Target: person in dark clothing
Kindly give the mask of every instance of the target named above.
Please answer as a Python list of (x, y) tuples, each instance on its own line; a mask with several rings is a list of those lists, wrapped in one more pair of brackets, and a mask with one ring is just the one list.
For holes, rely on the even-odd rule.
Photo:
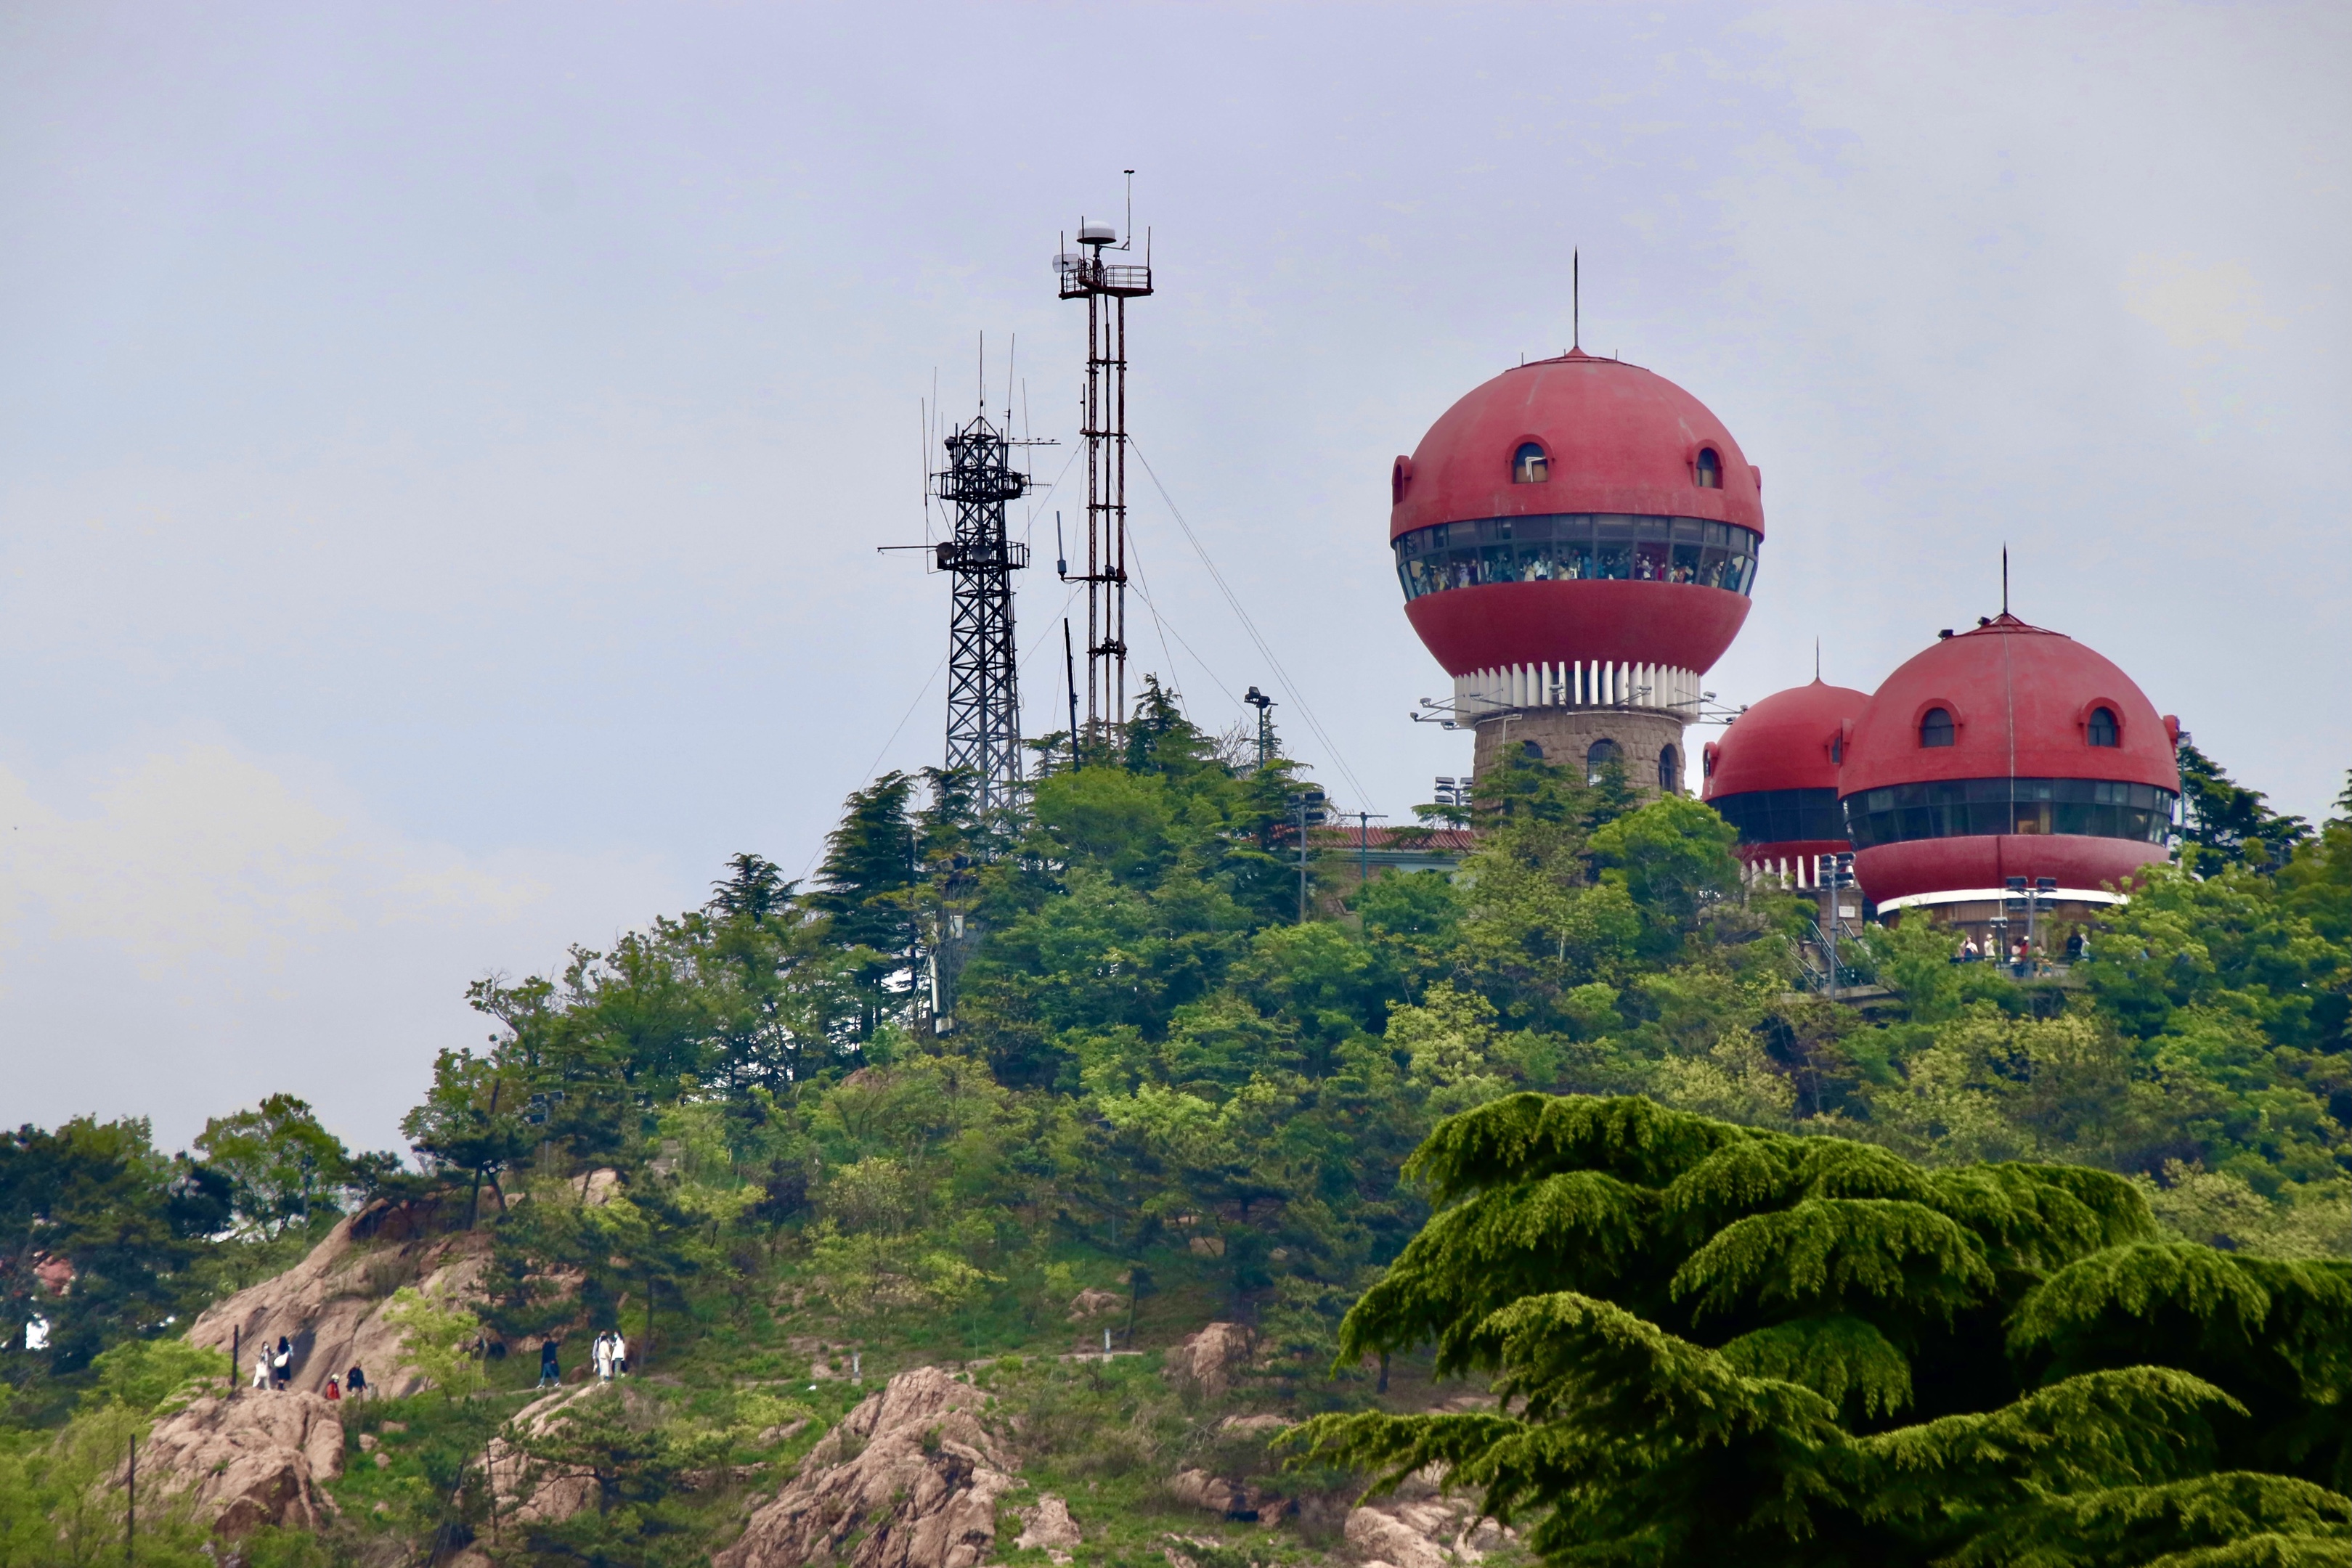
[(362, 1368), (355, 1363), (349, 1370), (344, 1381), (344, 1387), (349, 1396), (355, 1398), (365, 1396), (368, 1385)]
[(559, 1385), (561, 1377), (558, 1355), (558, 1342), (550, 1337), (542, 1343), (541, 1360), (541, 1375), (539, 1386), (543, 1388)]
[(293, 1355), (290, 1338), (281, 1335), (271, 1359), (271, 1366), (274, 1384), (278, 1390), (283, 1391), (290, 1385)]

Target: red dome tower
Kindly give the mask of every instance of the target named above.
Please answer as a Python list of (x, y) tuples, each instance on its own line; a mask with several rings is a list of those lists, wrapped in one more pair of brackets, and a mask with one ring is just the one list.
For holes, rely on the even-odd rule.
[(1824, 684), (1817, 677), (1811, 685), (1773, 694), (1745, 709), (1732, 721), (1721, 741), (1705, 747), (1703, 798), (1739, 831), (1738, 854), (1751, 867), (1777, 873), (1801, 888), (1814, 886), (1815, 857), (1850, 849), (1837, 789), (1845, 736), (1871, 699), (1864, 692)]
[(1882, 907), (1931, 906), (1948, 919), (1971, 923), (1997, 916), (2008, 878), (2054, 879), (2061, 901), (2084, 906), (2116, 903), (2116, 886), (2144, 864), (2163, 861), (2180, 783), (2174, 755), (2179, 730), (2116, 664), (2070, 638), (2026, 623), (2005, 612), (1965, 634), (1945, 637), (1891, 674), (1853, 725), (1839, 785), (1861, 886)]
[(1392, 468), (1391, 541), (1412, 627), (1454, 679), (1454, 711), (1475, 727), (1475, 768), (1483, 772), (1500, 745), (1523, 742), (1556, 761), (1593, 765), (1615, 757), (1635, 784), (1680, 790), (1683, 727), (1697, 711), (1700, 675), (1722, 654), (1746, 618), (1763, 530), (1759, 477), (1719, 420), (1686, 392), (1645, 369), (1576, 351), (1507, 371), (1462, 397)]

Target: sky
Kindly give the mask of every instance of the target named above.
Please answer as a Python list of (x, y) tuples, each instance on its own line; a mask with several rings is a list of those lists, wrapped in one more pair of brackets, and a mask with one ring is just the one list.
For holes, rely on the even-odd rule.
[[(392, 1147), (439, 1050), (481, 1043), (469, 980), (539, 973), (706, 894), (737, 851), (806, 869), (850, 790), (940, 757), (946, 580), (879, 547), (921, 540), (924, 408), (1003, 404), (1044, 446), (1018, 522), (1045, 548), (1076, 430), (1084, 310), (1055, 298), (1050, 258), (1081, 217), (1148, 225), (1159, 292), (1131, 309), (1137, 664), (1170, 678), (1197, 723), (1225, 728), (1252, 684), (1339, 804), (1404, 819), (1436, 775), (1467, 772), (1469, 737), (1406, 718), (1449, 683), (1407, 627), (1385, 545), (1388, 467), (1456, 397), (1509, 365), (1569, 346), (1570, 251), (1581, 251), (1583, 343), (1666, 374), (1713, 408), (1767, 476), (1768, 539), (1748, 625), (1706, 684), (1734, 705), (1823, 674), (1866, 689), (1947, 627), (1997, 611), (2005, 542), (2017, 612), (2113, 657), (2225, 768), (2290, 811), (2324, 815), (2350, 766), (2351, 570), (2351, 11), (2339, 5), (1340, 5), (68, 4), (0, 5), (0, 1124), (142, 1114), (166, 1148), (271, 1092), (300, 1094), (353, 1146)], [(1018, 598), (1031, 734), (1055, 728), (1062, 587), (1033, 570)]]

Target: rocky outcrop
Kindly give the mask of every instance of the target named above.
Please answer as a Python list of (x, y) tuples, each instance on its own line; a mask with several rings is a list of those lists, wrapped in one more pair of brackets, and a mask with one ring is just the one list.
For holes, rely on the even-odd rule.
[(552, 1392), (529, 1405), (509, 1419), (504, 1431), (491, 1440), (487, 1451), (487, 1465), (494, 1500), (502, 1518), (518, 1524), (557, 1523), (595, 1505), (599, 1484), (593, 1472), (567, 1468), (530, 1453), (531, 1439), (549, 1436), (567, 1416), (587, 1399), (624, 1397), (620, 1385), (597, 1383)]
[(1475, 1501), (1462, 1496), (1440, 1493), (1415, 1497), (1401, 1497), (1350, 1511), (1344, 1526), (1345, 1539), (1366, 1568), (1454, 1568), (1480, 1562), (1486, 1553), (1516, 1535), (1480, 1513)]
[(381, 1212), (377, 1206), (344, 1219), (296, 1267), (216, 1303), (199, 1316), (186, 1337), (194, 1343), (227, 1353), (235, 1341), (241, 1345), (245, 1364), (237, 1370), (240, 1385), (247, 1379), (255, 1356), (284, 1336), (293, 1343), (292, 1390), (315, 1394), (354, 1364), (364, 1367), (371, 1385), (380, 1395), (413, 1394), (424, 1385), (422, 1376), (405, 1364), (402, 1332), (383, 1321), (383, 1310), (394, 1290), (409, 1284), (459, 1299), (478, 1298), (490, 1244), (487, 1232), (472, 1232), (363, 1244), (352, 1234)]
[(1066, 1500), (1054, 1493), (1041, 1494), (1035, 1505), (1017, 1511), (1024, 1528), (1013, 1543), (1015, 1550), (1044, 1549), (1057, 1564), (1071, 1562), (1071, 1551), (1082, 1543), (1083, 1537), (1068, 1511)]
[(812, 1450), (796, 1479), (752, 1515), (741, 1538), (714, 1558), (715, 1568), (799, 1568), (821, 1559), (841, 1561), (850, 1568), (976, 1568), (994, 1546), (997, 1500), (1015, 1486), (1010, 1458), (981, 1418), (986, 1397), (940, 1367), (923, 1367), (901, 1374), (859, 1405)]
[(1194, 1388), (1205, 1399), (1222, 1399), (1230, 1392), (1235, 1374), (1247, 1364), (1254, 1346), (1251, 1332), (1241, 1324), (1219, 1322), (1209, 1323), (1167, 1353), (1162, 1373), (1181, 1388)]
[(345, 1433), (333, 1402), (307, 1394), (249, 1391), (230, 1398), (205, 1396), (160, 1422), (139, 1452), (142, 1485), (165, 1496), (192, 1493), (196, 1517), (224, 1537), (239, 1538), (266, 1524), (317, 1530), (333, 1509), (319, 1484), (341, 1477)]
[(1068, 1321), (1078, 1322), (1118, 1310), (1128, 1305), (1129, 1298), (1116, 1291), (1091, 1287), (1081, 1291), (1071, 1301)]
[(1258, 1521), (1267, 1511), (1283, 1508), (1283, 1500), (1244, 1482), (1222, 1477), (1199, 1468), (1181, 1469), (1168, 1483), (1169, 1495), (1180, 1503), (1216, 1513), (1231, 1521)]

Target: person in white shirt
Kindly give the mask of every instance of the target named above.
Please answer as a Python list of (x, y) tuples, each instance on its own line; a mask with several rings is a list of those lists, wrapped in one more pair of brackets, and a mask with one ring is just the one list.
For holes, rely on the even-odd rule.
[(622, 1333), (616, 1329), (612, 1334), (613, 1360), (615, 1375), (625, 1375), (627, 1371), (627, 1343)]
[(250, 1387), (257, 1389), (267, 1389), (271, 1384), (271, 1354), (265, 1344), (256, 1357)]
[(610, 1382), (614, 1375), (614, 1355), (611, 1333), (607, 1332), (599, 1334), (593, 1344), (592, 1357), (599, 1382)]

